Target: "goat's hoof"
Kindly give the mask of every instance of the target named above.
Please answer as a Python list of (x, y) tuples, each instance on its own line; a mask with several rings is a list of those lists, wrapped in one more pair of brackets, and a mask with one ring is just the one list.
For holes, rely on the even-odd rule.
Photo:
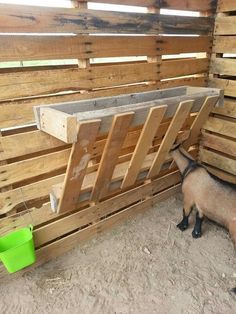
[(188, 227), (188, 224), (186, 224), (182, 222), (181, 221), (178, 225), (177, 223), (177, 228), (181, 230), (181, 231), (185, 231)]
[(199, 232), (195, 230), (193, 230), (192, 233), (192, 237), (196, 239), (201, 237), (202, 236), (201, 232)]

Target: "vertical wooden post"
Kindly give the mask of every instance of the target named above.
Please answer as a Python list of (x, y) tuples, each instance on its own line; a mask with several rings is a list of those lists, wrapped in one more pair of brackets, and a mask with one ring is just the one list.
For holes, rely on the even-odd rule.
[[(72, 2), (74, 7), (80, 9), (87, 9), (88, 7), (87, 1), (85, 1), (73, 0)], [(78, 59), (78, 67), (81, 68), (88, 68), (90, 65), (90, 60), (89, 58), (87, 59)], [(81, 36), (83, 36), (83, 34), (78, 35)]]
[[(159, 47), (158, 46), (158, 36), (156, 36), (156, 56), (147, 56), (147, 59), (148, 63), (152, 63), (156, 65), (157, 69), (157, 78), (155, 82), (149, 83), (154, 85), (154, 88), (159, 89), (161, 88), (160, 75), (160, 71), (162, 59), (161, 51)], [(157, 14), (161, 13), (160, 12), (160, 8), (157, 6), (151, 6), (153, 7), (148, 7), (148, 13)]]

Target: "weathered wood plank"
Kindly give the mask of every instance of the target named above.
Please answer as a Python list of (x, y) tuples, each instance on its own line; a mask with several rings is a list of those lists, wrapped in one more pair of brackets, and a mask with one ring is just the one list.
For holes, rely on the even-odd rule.
[(158, 79), (157, 68), (157, 64), (139, 63), (135, 64), (127, 64), (107, 66), (94, 66), (87, 69), (81, 69), (73, 68), (56, 70), (26, 71), (11, 73), (0, 73), (0, 88), (1, 100), (3, 100), (29, 96), (50, 94), (65, 91), (72, 91), (115, 86), (119, 85), (144, 82), (145, 81), (154, 81)]
[(183, 124), (190, 112), (193, 104), (193, 100), (188, 100), (190, 101), (181, 102), (178, 107), (176, 112), (166, 133), (151, 166), (147, 177), (150, 178), (154, 177), (154, 176), (158, 175), (170, 149), (172, 146), (176, 138), (176, 135), (182, 126)]
[(224, 91), (225, 96), (236, 97), (236, 81), (229, 78), (225, 79), (221, 78), (212, 78), (214, 79), (210, 79), (210, 86), (218, 88), (225, 90)]
[(215, 22), (215, 35), (236, 35), (236, 16), (217, 16)]
[(199, 155), (201, 162), (211, 165), (217, 168), (232, 174), (235, 175), (236, 175), (236, 160), (229, 158), (214, 152), (201, 148), (200, 147)]
[(233, 0), (218, 0), (218, 4), (217, 11), (220, 12), (225, 12), (236, 11), (236, 2)]
[(236, 176), (228, 173), (219, 169), (216, 168), (209, 165), (205, 165), (208, 171), (214, 175), (222, 179), (223, 180), (236, 184)]
[[(201, 138), (201, 145), (204, 147), (206, 147), (220, 152), (236, 158), (236, 141), (234, 140), (228, 139), (218, 136), (217, 135), (204, 132), (203, 131)], [(236, 134), (235, 137), (236, 139)]]
[(208, 72), (209, 63), (209, 59), (207, 58), (201, 58), (197, 59), (184, 59), (167, 61), (163, 61), (160, 67), (160, 78), (163, 79), (174, 77), (187, 75), (192, 74), (197, 74), (201, 73)]
[(92, 193), (91, 198), (92, 201), (96, 202), (102, 198), (105, 197), (109, 190), (110, 185), (111, 181), (118, 158), (126, 136), (134, 115), (133, 111), (129, 113), (115, 115), (113, 120), (109, 134), (106, 143), (99, 166), (94, 184)]
[(78, 201), (81, 188), (88, 164), (91, 158), (92, 153), (92, 149), (97, 136), (100, 124), (100, 120), (93, 121), (85, 122), (80, 124), (78, 130), (78, 134), (76, 143), (74, 143), (72, 147), (71, 152), (63, 185), (63, 189), (59, 204), (57, 209), (55, 205), (54, 208), (58, 213), (69, 211), (75, 209)]
[(140, 56), (156, 56), (157, 49), (160, 49), (162, 54), (172, 54), (198, 52), (210, 52), (211, 44), (211, 37), (206, 36), (194, 37), (164, 36), (97, 36), (24, 36), (9, 36), (0, 36), (0, 61), (39, 60), (60, 59), (83, 58), (98, 58), (117, 57)]
[(213, 74), (225, 75), (232, 76), (236, 76), (236, 59), (230, 58), (212, 58), (210, 72)]
[(218, 115), (226, 116), (227, 117), (236, 118), (236, 99), (225, 98), (224, 101), (224, 106), (222, 107), (217, 107), (213, 109), (213, 113), (217, 114)]
[(144, 160), (149, 150), (152, 145), (152, 142), (157, 131), (164, 116), (167, 106), (158, 107), (150, 109), (149, 113), (142, 130), (134, 151), (128, 168), (123, 180), (121, 187), (122, 190), (133, 185), (135, 182)]
[(236, 53), (236, 36), (215, 36), (214, 39), (213, 52), (218, 53)]
[(175, 87), (185, 85), (192, 86), (207, 87), (208, 78), (207, 78), (206, 74), (198, 75), (178, 78), (166, 79), (161, 81), (160, 84), (160, 88), (164, 88)]
[(51, 33), (55, 32), (62, 33), (125, 33), (129, 34), (133, 33), (148, 34), (168, 33), (175, 34), (202, 34), (207, 35), (212, 31), (214, 20), (209, 17), (192, 17), (166, 16), (157, 14), (139, 13), (132, 13), (108, 12), (92, 10), (70, 9), (51, 8), (9, 5), (0, 5), (0, 28), (2, 32), (7, 33), (11, 32), (18, 33)]
[(213, 117), (210, 117), (207, 121), (203, 128), (208, 131), (210, 131), (222, 135), (230, 137), (236, 137), (236, 123), (231, 121), (228, 121), (221, 119)]

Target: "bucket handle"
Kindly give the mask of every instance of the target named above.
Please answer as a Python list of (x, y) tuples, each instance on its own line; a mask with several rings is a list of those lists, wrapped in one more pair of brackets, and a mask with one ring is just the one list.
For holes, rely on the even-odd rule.
[(28, 227), (31, 232), (33, 231), (33, 225), (31, 223)]

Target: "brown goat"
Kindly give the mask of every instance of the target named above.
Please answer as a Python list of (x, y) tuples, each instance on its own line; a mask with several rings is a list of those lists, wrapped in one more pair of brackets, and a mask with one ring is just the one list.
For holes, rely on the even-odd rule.
[(182, 176), (182, 190), (184, 198), (183, 219), (177, 226), (182, 232), (188, 228), (188, 219), (191, 212), (194, 207), (197, 209), (196, 220), (192, 235), (195, 239), (201, 237), (201, 228), (204, 215), (205, 216), (214, 221), (227, 228), (229, 231), (236, 249), (236, 185), (226, 182), (211, 174), (201, 165), (192, 159), (192, 157), (178, 144), (170, 153), (178, 167)]
[[(182, 231), (187, 230), (189, 223), (189, 215), (194, 207), (197, 209), (195, 225), (191, 235), (195, 238), (201, 237), (202, 230), (201, 232), (203, 218), (205, 216), (221, 225), (228, 228), (236, 250), (236, 185), (227, 182), (209, 173), (203, 166), (198, 163), (178, 144), (175, 148), (170, 151), (170, 155), (172, 156), (180, 171), (182, 178), (182, 190), (184, 198), (183, 217), (182, 221), (176, 226)], [(236, 294), (236, 286), (231, 291)]]

